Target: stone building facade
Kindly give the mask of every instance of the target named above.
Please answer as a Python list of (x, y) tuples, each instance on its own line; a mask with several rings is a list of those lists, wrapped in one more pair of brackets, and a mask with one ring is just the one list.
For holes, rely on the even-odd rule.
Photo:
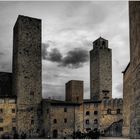
[[(108, 41), (100, 37), (95, 41), (93, 43), (93, 49), (90, 53), (90, 72), (91, 86), (90, 99), (83, 99), (84, 91), (84, 81), (72, 80), (66, 83), (66, 100), (64, 101), (48, 99), (42, 99), (42, 84), (41, 73), (42, 69), (41, 60), (41, 20), (24, 16), (19, 16), (16, 23), (14, 27), (13, 48), (13, 68), (12, 79), (7, 80), (5, 85), (10, 85), (12, 93), (7, 94), (7, 91), (3, 91), (3, 96), (0, 97), (0, 101), (3, 100), (0, 104), (0, 107), (6, 111), (3, 117), (5, 118), (4, 123), (0, 124), (0, 136), (6, 132), (13, 135), (16, 130), (20, 136), (23, 133), (25, 133), (27, 138), (34, 138), (42, 136), (44, 138), (71, 138), (74, 131), (80, 131), (85, 133), (91, 130), (98, 129), (100, 130), (102, 134), (112, 136), (120, 136), (121, 132), (116, 130), (123, 127), (120, 122), (122, 121), (122, 99), (112, 99), (112, 78), (111, 49), (108, 48)], [(0, 73), (0, 82), (4, 81)], [(9, 113), (11, 110), (15, 111)], [(2, 121), (1, 117), (0, 121)]]
[(4, 96), (0, 97), (0, 136), (4, 135), (2, 134), (10, 133), (8, 134), (13, 135), (15, 130), (17, 129), (16, 120), (17, 122), (16, 117), (16, 98), (12, 97), (2, 97)]
[(126, 136), (130, 136), (130, 138), (140, 138), (140, 109), (139, 104), (140, 106), (140, 99), (139, 101), (140, 95), (140, 42), (139, 38), (140, 34), (140, 2), (138, 1), (130, 1), (129, 4), (129, 19), (130, 37), (130, 63), (127, 69), (125, 70), (124, 75), (124, 98), (129, 100), (124, 100), (124, 119), (126, 119), (124, 125), (123, 134)]
[[(83, 99), (83, 81), (72, 80), (66, 83), (66, 96), (65, 94), (66, 99), (65, 101), (51, 100), (52, 99), (47, 100), (43, 99), (45, 111), (43, 111), (45, 117), (44, 129), (46, 133), (46, 137), (59, 138), (71, 138), (73, 132), (77, 131), (81, 131), (82, 133), (86, 133), (91, 130), (98, 129), (100, 130), (102, 134), (110, 136), (122, 136), (122, 119), (123, 99), (112, 99), (112, 62), (111, 58), (112, 56), (111, 49), (108, 48), (108, 41), (100, 37), (95, 42), (94, 40), (93, 45), (94, 49), (90, 53), (90, 74), (91, 94), (90, 99)], [(67, 110), (67, 112), (64, 111)], [(49, 125), (46, 124), (49, 123)]]

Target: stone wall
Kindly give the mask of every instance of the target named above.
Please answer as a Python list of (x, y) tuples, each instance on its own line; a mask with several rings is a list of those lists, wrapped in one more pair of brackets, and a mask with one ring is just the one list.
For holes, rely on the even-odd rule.
[[(73, 132), (78, 130), (82, 131), (84, 129), (80, 127), (83, 127), (83, 114), (80, 114), (84, 112), (83, 111), (80, 105), (68, 104), (65, 102), (61, 103), (51, 101), (53, 100), (48, 101), (44, 100), (43, 103), (43, 112), (44, 124), (43, 126), (46, 134), (46, 138), (51, 137), (51, 138), (72, 138), (72, 136)], [(56, 137), (55, 137), (54, 132), (57, 131)]]
[[(120, 99), (105, 99), (103, 100), (101, 105), (100, 106), (100, 117), (99, 115), (100, 121), (100, 130), (104, 132), (107, 128), (108, 128), (115, 122), (117, 122), (123, 119), (123, 115), (122, 117), (123, 111), (123, 101), (120, 97)], [(114, 133), (115, 135), (115, 132)]]
[(130, 102), (130, 138), (140, 138), (140, 108), (139, 106), (140, 102), (139, 98), (140, 100), (140, 42), (139, 38), (140, 34), (140, 2), (138, 1), (130, 1), (129, 4), (129, 11), (130, 29), (130, 60), (131, 72), (132, 72), (130, 77), (132, 77), (131, 79), (131, 83), (132, 87), (129, 94), (132, 94)]
[(128, 137), (129, 137), (130, 125), (130, 106), (132, 102), (133, 95), (132, 94), (133, 90), (132, 92), (132, 72), (130, 63), (129, 63), (126, 69), (123, 73), (123, 121), (124, 119), (123, 128), (123, 136)]

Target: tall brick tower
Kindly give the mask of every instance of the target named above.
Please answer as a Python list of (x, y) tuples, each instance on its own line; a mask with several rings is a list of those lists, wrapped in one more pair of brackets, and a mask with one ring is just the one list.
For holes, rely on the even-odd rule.
[(23, 132), (27, 134), (27, 136), (31, 135), (32, 136), (37, 136), (40, 130), (39, 126), (41, 125), (39, 119), (40, 121), (39, 116), (41, 116), (41, 109), (40, 105), (42, 97), (41, 98), (42, 88), (42, 84), (41, 73), (42, 69), (41, 58), (41, 21), (42, 20), (19, 15), (18, 18), (14, 27), (13, 50), (13, 94), (17, 94), (17, 128), (19, 135)]
[(129, 11), (130, 29), (130, 58), (131, 76), (133, 78), (129, 79), (131, 80), (131, 91), (133, 91), (129, 93), (132, 98), (129, 100), (130, 106), (130, 136), (131, 138), (140, 139), (140, 1), (129, 1)]
[(101, 38), (99, 38), (93, 42), (93, 50), (90, 51), (90, 96), (91, 100), (97, 100), (105, 98), (112, 98), (112, 54), (111, 49), (108, 48), (108, 41), (100, 37)]

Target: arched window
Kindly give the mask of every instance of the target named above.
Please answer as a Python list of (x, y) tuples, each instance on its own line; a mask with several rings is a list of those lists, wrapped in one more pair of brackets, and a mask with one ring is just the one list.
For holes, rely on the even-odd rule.
[(98, 120), (96, 118), (94, 121), (94, 124), (98, 124)]
[(90, 112), (88, 111), (86, 111), (86, 115), (90, 115)]
[(98, 111), (94, 111), (94, 115), (97, 115), (98, 113)]
[(58, 132), (55, 128), (55, 130), (53, 130), (53, 138), (57, 138), (58, 136)]
[(87, 118), (86, 123), (87, 124), (89, 124), (89, 120)]
[(55, 119), (53, 121), (55, 125), (57, 122), (57, 120)]

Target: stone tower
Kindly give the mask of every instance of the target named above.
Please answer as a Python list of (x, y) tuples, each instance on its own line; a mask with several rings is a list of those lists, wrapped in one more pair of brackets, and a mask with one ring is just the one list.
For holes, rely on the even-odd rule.
[(101, 38), (99, 38), (93, 42), (93, 50), (90, 51), (90, 96), (91, 100), (96, 100), (106, 98), (112, 98), (112, 54), (111, 49), (108, 48), (108, 41), (100, 37)]
[(39, 126), (41, 125), (39, 116), (41, 116), (41, 108), (40, 104), (42, 99), (42, 82), (41, 73), (42, 69), (41, 58), (41, 21), (42, 20), (19, 15), (18, 18), (14, 27), (13, 50), (13, 93), (17, 95), (17, 128), (19, 135), (23, 132), (27, 134), (27, 136), (31, 135), (32, 136), (37, 136), (40, 130)]
[(130, 1), (129, 4), (129, 11), (130, 29), (130, 58), (131, 76), (132, 77), (131, 82), (132, 88), (130, 94), (132, 94), (131, 97), (132, 97), (130, 101), (130, 137), (133, 138), (140, 139), (140, 1)]
[(72, 80), (67, 83), (66, 84), (66, 101), (76, 102), (77, 103), (82, 103), (83, 101), (83, 81)]

